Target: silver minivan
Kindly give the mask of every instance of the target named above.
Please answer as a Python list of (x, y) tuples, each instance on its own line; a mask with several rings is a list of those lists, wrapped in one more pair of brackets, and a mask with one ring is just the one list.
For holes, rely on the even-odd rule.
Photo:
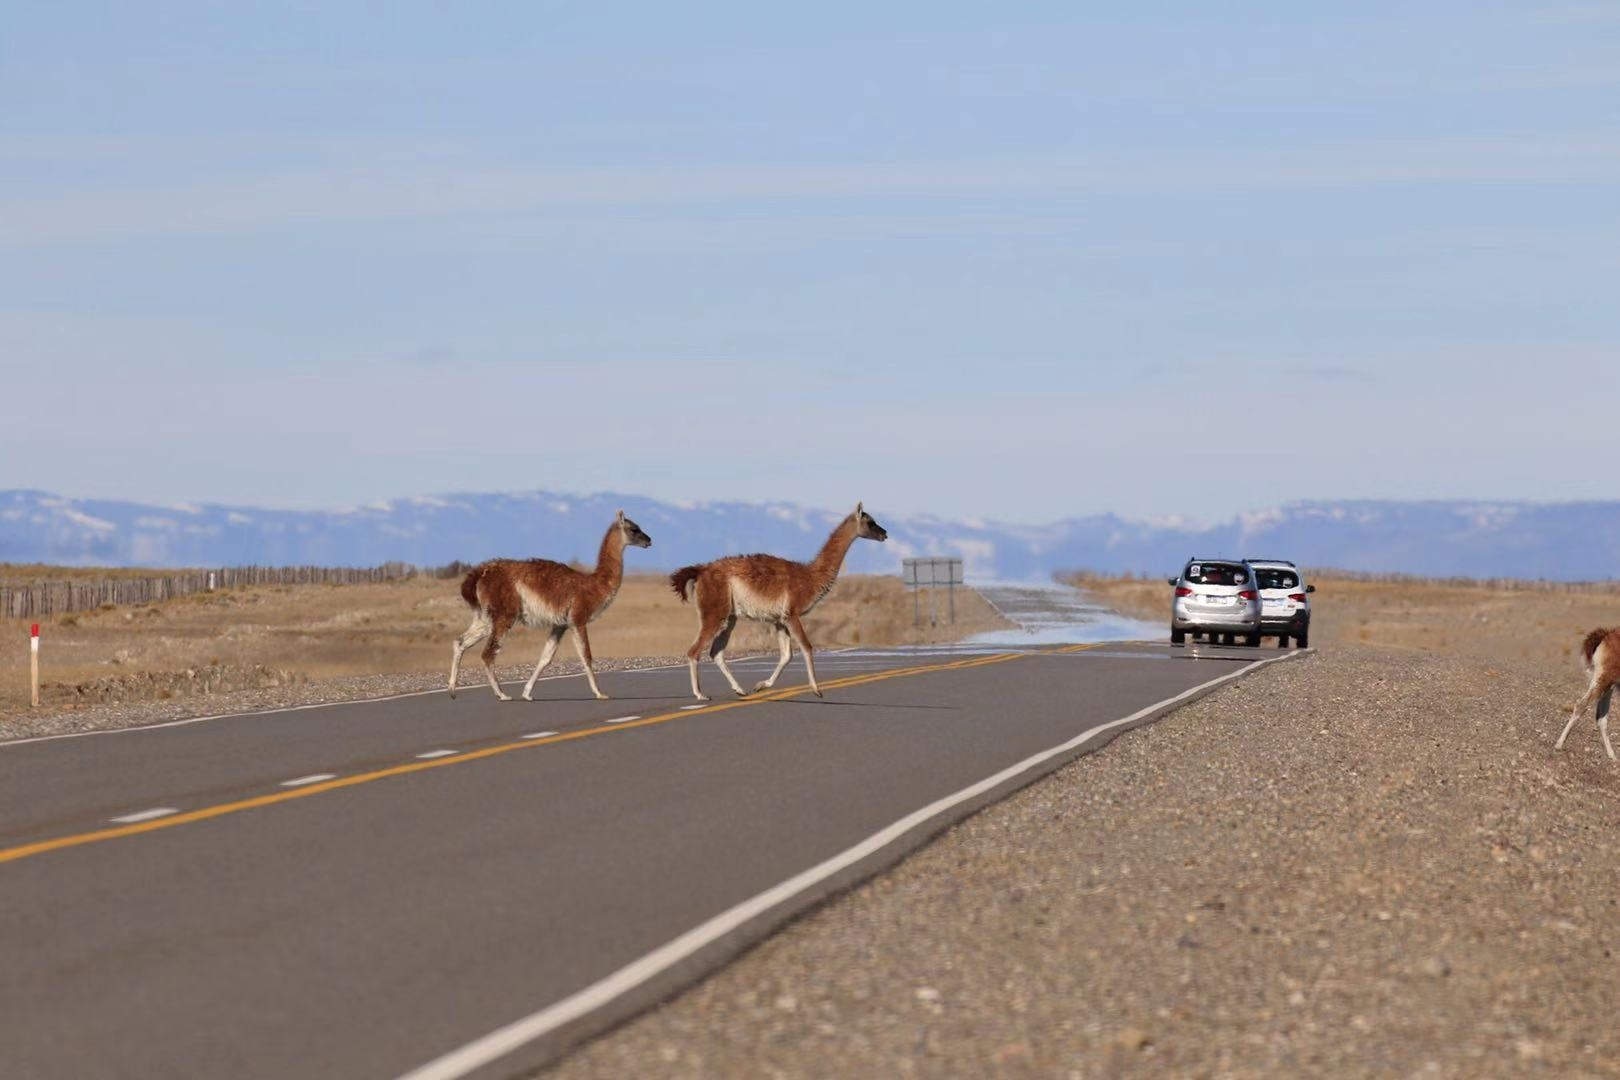
[(1211, 642), (1234, 643), (1235, 636), (1242, 635), (1247, 645), (1257, 646), (1260, 640), (1262, 607), (1254, 569), (1245, 560), (1217, 557), (1190, 559), (1179, 576), (1167, 580), (1174, 590), (1170, 634), (1172, 644), (1183, 644), (1187, 634), (1207, 636)]

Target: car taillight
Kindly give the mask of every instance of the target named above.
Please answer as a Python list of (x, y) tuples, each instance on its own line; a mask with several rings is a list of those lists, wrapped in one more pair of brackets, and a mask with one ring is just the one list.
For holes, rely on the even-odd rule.
[(1253, 590), (1242, 590), (1237, 595), (1240, 600), (1252, 600), (1257, 597), (1257, 593)]
[(1289, 594), (1288, 599), (1295, 602), (1304, 603), (1307, 598), (1305, 593), (1295, 593), (1293, 594)]
[(1184, 597), (1192, 595), (1194, 590), (1188, 587), (1182, 586), (1176, 588), (1175, 593), (1176, 597)]

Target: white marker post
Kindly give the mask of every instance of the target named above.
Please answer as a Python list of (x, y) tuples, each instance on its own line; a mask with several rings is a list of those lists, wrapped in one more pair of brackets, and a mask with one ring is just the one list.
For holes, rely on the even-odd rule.
[(39, 624), (35, 623), (31, 625), (30, 650), (31, 706), (37, 708), (40, 703), (39, 658), (40, 631)]

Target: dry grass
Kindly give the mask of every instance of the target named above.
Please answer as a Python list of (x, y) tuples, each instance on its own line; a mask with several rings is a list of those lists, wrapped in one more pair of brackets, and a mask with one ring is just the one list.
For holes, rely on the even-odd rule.
[[(136, 700), (363, 675), (432, 672), (447, 669), (451, 640), (468, 626), (468, 611), (458, 592), (459, 581), (420, 578), (383, 584), (268, 586), (216, 591), (133, 608), (107, 608), (43, 620), (42, 653), (46, 705), (65, 706), (89, 696), (99, 700)], [(843, 579), (805, 622), (816, 647), (911, 644), (952, 640), (1009, 625), (970, 589), (959, 593), (956, 627), (912, 629), (910, 599), (897, 579), (855, 576)], [(673, 595), (662, 575), (628, 576), (613, 608), (590, 629), (593, 652), (601, 658), (684, 654), (696, 630), (696, 613)], [(0, 715), (27, 707), (27, 622), (0, 619), (7, 659), (0, 669)], [(510, 634), (501, 657), (504, 663), (533, 663), (543, 638), (531, 630)], [(775, 648), (761, 628), (746, 624), (734, 636), (733, 650)], [(47, 577), (67, 576), (58, 568), (42, 568)]]
[[(1307, 577), (1318, 589), (1312, 597), (1312, 644), (1318, 646), (1351, 643), (1379, 648), (1505, 660), (1555, 662), (1576, 659), (1581, 638), (1594, 627), (1620, 625), (1620, 592), (1568, 592), (1429, 582), (1418, 579), (1396, 582), (1372, 582), (1328, 575)], [(1079, 574), (1065, 579), (1124, 614), (1168, 624), (1170, 589), (1163, 580)]]

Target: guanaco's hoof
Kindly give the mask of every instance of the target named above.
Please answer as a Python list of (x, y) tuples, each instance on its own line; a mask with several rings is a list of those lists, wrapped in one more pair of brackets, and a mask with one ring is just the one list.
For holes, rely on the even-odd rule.
[(824, 698), (823, 692), (817, 688), (818, 689), (813, 689), (814, 694), (819, 698)]
[(761, 682), (755, 685), (752, 692), (756, 693), (773, 688), (769, 682)]
[(738, 698), (746, 698), (750, 692), (741, 689), (736, 689), (734, 692)]

